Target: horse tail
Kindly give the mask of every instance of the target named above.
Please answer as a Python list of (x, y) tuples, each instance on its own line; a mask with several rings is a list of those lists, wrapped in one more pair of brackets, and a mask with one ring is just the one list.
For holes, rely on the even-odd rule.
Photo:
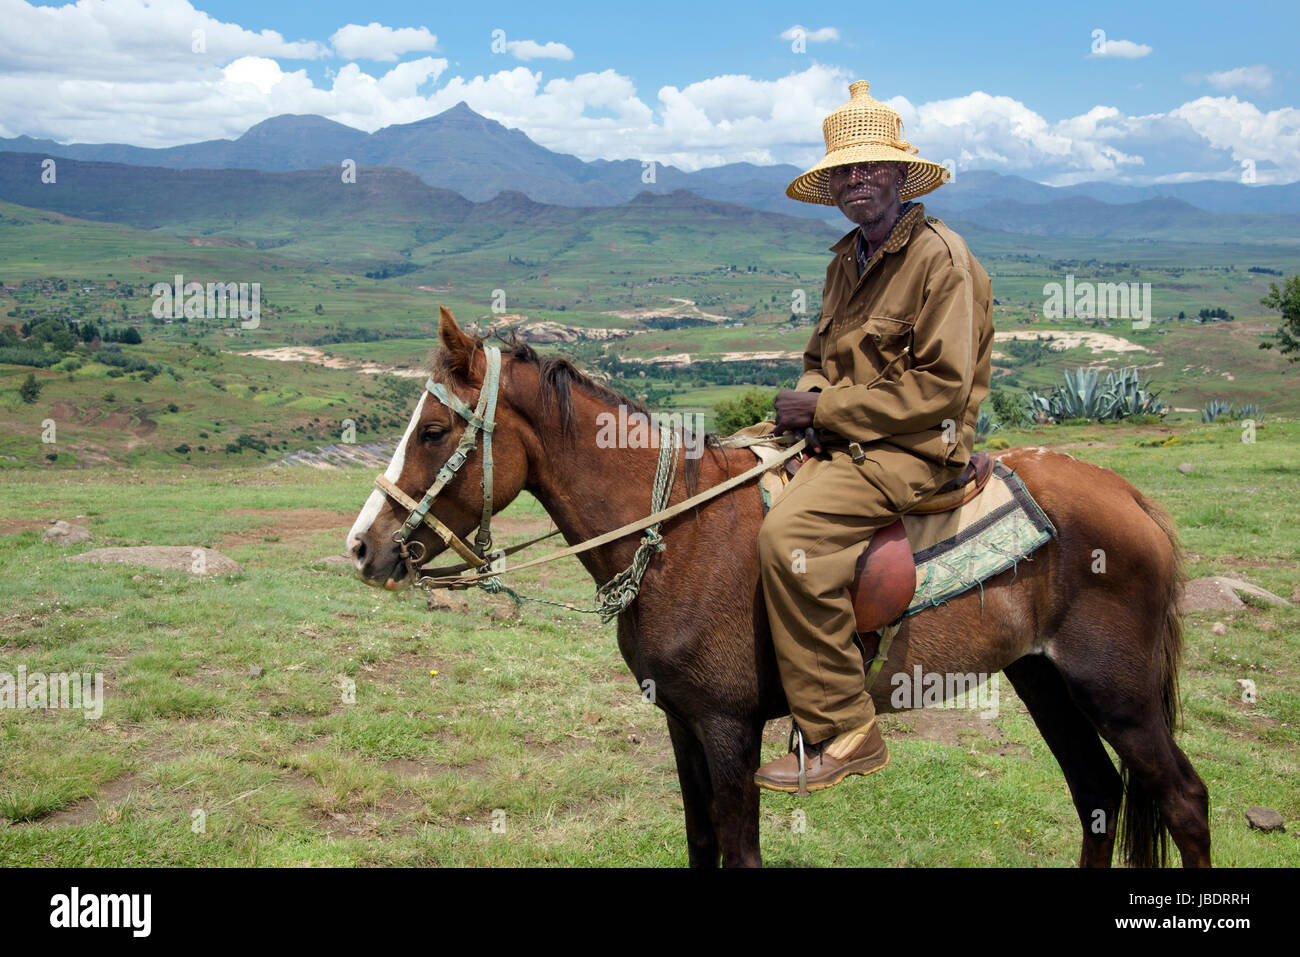
[[(1158, 584), (1163, 609), (1158, 654), (1161, 666), (1160, 694), (1164, 723), (1171, 737), (1179, 724), (1181, 711), (1178, 677), (1183, 645), (1183, 630), (1178, 605), (1185, 573), (1185, 556), (1171, 517), (1164, 508), (1152, 500), (1139, 496), (1138, 503), (1168, 540), (1171, 561), (1166, 579)], [(1121, 826), (1121, 850), (1128, 866), (1147, 868), (1166, 865), (1168, 860), (1168, 832), (1155, 797), (1121, 761), (1124, 798)]]

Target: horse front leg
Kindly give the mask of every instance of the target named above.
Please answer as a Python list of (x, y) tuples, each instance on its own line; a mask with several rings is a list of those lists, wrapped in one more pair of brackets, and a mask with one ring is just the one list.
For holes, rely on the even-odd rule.
[(760, 867), (762, 863), (759, 839), (759, 790), (753, 779), (760, 762), (762, 723), (755, 725), (736, 718), (726, 717), (701, 722), (705, 735), (704, 746), (713, 792), (713, 821), (720, 845), (724, 867)]
[(717, 868), (719, 861), (720, 847), (711, 812), (713, 793), (708, 762), (702, 745), (692, 730), (670, 715), (666, 715), (668, 727), (675, 755), (683, 802), (688, 846), (688, 864), (693, 868)]

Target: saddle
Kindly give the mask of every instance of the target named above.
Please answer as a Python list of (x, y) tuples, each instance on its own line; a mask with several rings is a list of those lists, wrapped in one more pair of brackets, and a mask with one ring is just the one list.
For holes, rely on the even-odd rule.
[[(857, 561), (852, 594), (857, 632), (865, 635), (898, 621), (908, 609), (916, 589), (916, 570), (913, 547), (901, 518), (872, 536), (869, 544)], [(986, 453), (976, 451), (958, 476), (942, 486), (908, 512), (909, 516), (934, 515), (955, 510), (972, 501), (985, 487), (993, 473), (994, 460)]]

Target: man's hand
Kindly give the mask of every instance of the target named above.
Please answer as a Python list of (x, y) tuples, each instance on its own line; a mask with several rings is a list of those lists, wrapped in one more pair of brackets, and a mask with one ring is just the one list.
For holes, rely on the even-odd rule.
[(818, 394), (814, 392), (782, 391), (775, 400), (776, 419), (774, 431), (779, 434), (790, 431), (799, 437), (807, 439), (809, 449), (816, 454), (822, 451), (819, 438), (813, 426), (814, 416), (818, 400)]

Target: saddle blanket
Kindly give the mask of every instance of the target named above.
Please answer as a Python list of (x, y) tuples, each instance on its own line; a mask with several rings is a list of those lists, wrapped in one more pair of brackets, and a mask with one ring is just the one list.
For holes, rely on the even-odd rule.
[[(902, 519), (914, 556), (917, 580), (916, 591), (905, 615), (911, 615), (942, 603), (973, 588), (1024, 560), (1057, 534), (1055, 528), (1014, 471), (997, 461), (985, 488), (969, 502), (951, 511), (925, 515), (902, 515)], [(760, 485), (766, 507), (777, 499), (788, 481), (784, 468), (778, 465), (761, 476)], [(763, 462), (777, 458), (782, 447), (764, 444), (748, 446)]]

